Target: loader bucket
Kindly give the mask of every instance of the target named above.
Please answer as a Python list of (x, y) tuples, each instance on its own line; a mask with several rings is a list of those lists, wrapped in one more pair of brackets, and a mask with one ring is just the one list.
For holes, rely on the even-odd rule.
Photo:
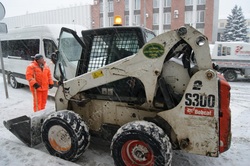
[(6, 121), (4, 121), (4, 126), (10, 131), (19, 139), (24, 143), (30, 147), (34, 146), (31, 139), (30, 122), (31, 121), (29, 117), (25, 116), (22, 116), (20, 117)]
[(30, 147), (33, 147), (41, 143), (42, 142), (41, 135), (41, 129), (44, 119), (51, 113), (53, 113), (51, 111), (47, 111), (43, 110), (45, 111), (41, 111), (34, 113), (34, 115), (30, 117), (26, 116), (26, 115), (12, 119), (3, 122), (5, 127), (10, 131), (20, 140), (25, 144)]

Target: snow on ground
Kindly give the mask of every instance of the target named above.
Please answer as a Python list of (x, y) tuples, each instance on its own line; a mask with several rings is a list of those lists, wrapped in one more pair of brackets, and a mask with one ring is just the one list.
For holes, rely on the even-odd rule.
[[(14, 135), (5, 128), (3, 124), (3, 120), (8, 120), (23, 115), (32, 115), (32, 97), (28, 87), (26, 87), (19, 89), (13, 89), (8, 85), (8, 90), (9, 98), (6, 98), (2, 76), (0, 73), (0, 115), (1, 119), (0, 126), (0, 166), (56, 166), (60, 165), (65, 166), (69, 165), (74, 166), (80, 165), (85, 166), (110, 166), (114, 165), (112, 158), (110, 154), (109, 146), (101, 144), (100, 141), (94, 141), (79, 160), (73, 163), (50, 155), (42, 144), (39, 145), (34, 148), (30, 148), (17, 139)], [(184, 153), (178, 151), (174, 151), (172, 166), (215, 166), (219, 165), (228, 166), (249, 166), (250, 160), (250, 107), (249, 103), (250, 93), (250, 80), (242, 82), (234, 82), (230, 83), (232, 88), (231, 93), (232, 126), (232, 141), (231, 148), (226, 152), (222, 154), (217, 158), (213, 158)], [(47, 109), (54, 109), (53, 99), (49, 99), (47, 105)]]

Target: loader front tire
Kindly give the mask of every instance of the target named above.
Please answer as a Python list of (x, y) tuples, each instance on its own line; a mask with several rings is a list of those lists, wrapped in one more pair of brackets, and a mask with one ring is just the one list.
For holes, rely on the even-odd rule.
[(138, 166), (136, 165), (145, 166), (149, 166), (153, 165), (156, 166), (171, 165), (172, 155), (172, 149), (171, 144), (168, 137), (161, 128), (153, 123), (144, 121), (134, 121), (136, 122), (131, 122), (124, 125), (120, 128), (114, 136), (112, 140), (111, 147), (111, 152), (114, 162), (116, 166)]
[(85, 150), (88, 146), (90, 141), (90, 137), (89, 130), (87, 126), (78, 114), (77, 114), (72, 111), (64, 110), (62, 111), (56, 112), (52, 114), (46, 119), (45, 120), (42, 127), (42, 139), (45, 146), (51, 155), (57, 156), (63, 159), (71, 161), (75, 161), (83, 154)]

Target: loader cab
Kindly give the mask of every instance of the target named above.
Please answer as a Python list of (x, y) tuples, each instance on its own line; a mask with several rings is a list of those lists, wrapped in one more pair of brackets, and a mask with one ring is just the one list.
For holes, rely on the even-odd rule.
[(156, 36), (153, 32), (145, 28), (139, 27), (127, 27), (115, 26), (113, 27), (103, 28), (87, 30), (82, 31), (82, 36), (80, 37), (73, 30), (66, 28), (62, 28), (59, 39), (59, 54), (56, 58), (57, 61), (54, 73), (55, 78), (60, 79), (60, 74), (58, 65), (61, 64), (63, 69), (65, 80), (67, 80), (88, 72), (92, 71), (123, 58), (130, 56), (134, 54), (147, 42)]
[[(95, 71), (100, 68), (124, 58), (131, 56), (137, 53), (139, 49), (143, 48), (143, 45), (156, 36), (153, 32), (145, 28), (139, 27), (129, 27), (116, 26), (112, 27), (87, 30), (82, 31), (82, 36), (80, 37), (73, 31), (66, 28), (62, 28), (59, 40), (59, 53), (54, 73), (55, 78), (60, 79), (61, 75), (59, 69), (62, 69), (63, 77), (64, 80), (68, 80), (86, 73)], [(125, 78), (125, 79), (114, 82), (107, 84), (85, 91), (89, 96), (89, 98), (102, 99), (110, 98), (114, 101), (118, 100), (121, 101), (127, 101), (128, 97), (131, 102), (131, 97), (142, 96), (142, 100), (135, 99), (135, 101), (139, 101), (143, 102), (145, 95), (143, 84), (136, 78)], [(124, 99), (121, 99), (121, 96), (124, 96)], [(59, 68), (59, 64), (61, 67)]]
[(119, 60), (137, 53), (140, 48), (147, 42), (151, 39), (155, 37), (154, 33), (144, 28), (138, 27), (120, 27), (114, 27), (96, 29), (92, 30), (82, 31), (82, 37), (86, 47), (85, 53), (81, 55), (81, 60), (79, 61), (78, 68), (76, 72), (76, 76), (83, 74), (87, 72), (90, 72), (104, 66)]

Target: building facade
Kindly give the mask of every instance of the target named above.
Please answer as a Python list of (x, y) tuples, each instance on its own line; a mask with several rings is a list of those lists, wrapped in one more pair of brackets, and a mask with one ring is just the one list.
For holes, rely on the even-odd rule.
[(28, 26), (32, 25), (49, 24), (72, 24), (81, 25), (87, 28), (88, 29), (92, 28), (91, 25), (91, 5), (80, 5), (78, 6), (72, 6), (70, 7), (53, 10), (46, 11), (33, 13), (26, 13), (28, 14), (12, 17), (8, 17), (3, 19), (3, 22), (7, 23), (8, 29), (10, 29)]
[(111, 26), (113, 25), (114, 16), (119, 15), (123, 18), (123, 25), (130, 26), (142, 26), (152, 30), (157, 34), (160, 34), (164, 32), (178, 28), (186, 24), (191, 25), (206, 35), (210, 43), (214, 43), (217, 39), (218, 23), (219, 0), (94, 0), (93, 5), (83, 5), (41, 12), (25, 14), (20, 16), (5, 18), (3, 20), (7, 25), (9, 29), (31, 25), (46, 24), (76, 24), (84, 26), (88, 29)]
[(178, 28), (184, 25), (191, 25), (206, 35), (211, 43), (215, 42), (217, 38), (219, 1), (217, 0), (152, 0), (94, 0), (94, 4), (91, 6), (92, 26), (94, 28), (112, 26), (113, 22), (114, 16), (119, 15), (123, 18), (123, 25), (130, 26), (143, 26), (153, 30), (156, 34), (160, 34), (164, 32)]

